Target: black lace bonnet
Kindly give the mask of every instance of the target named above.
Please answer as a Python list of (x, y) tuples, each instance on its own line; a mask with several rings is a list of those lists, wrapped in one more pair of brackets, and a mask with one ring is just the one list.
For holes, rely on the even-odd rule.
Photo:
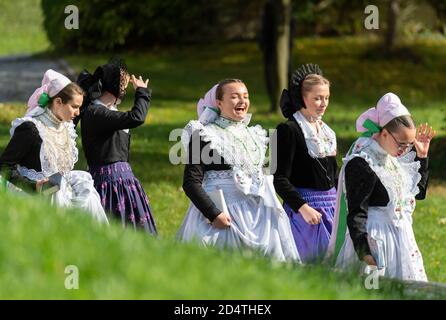
[(280, 107), (283, 115), (287, 118), (291, 117), (295, 112), (305, 107), (302, 94), (302, 84), (306, 77), (311, 74), (323, 75), (322, 71), (318, 65), (309, 63), (301, 66), (296, 70), (292, 73), (288, 88), (283, 90), (280, 100)]
[(86, 93), (81, 107), (80, 114), (77, 118), (73, 120), (74, 124), (76, 125), (82, 117), (85, 109), (90, 103), (101, 96), (106, 91), (112, 94), (117, 99), (122, 99), (125, 94), (125, 86), (127, 81), (128, 73), (127, 67), (123, 59), (114, 57), (107, 63), (101, 66), (97, 67), (94, 73), (90, 74), (87, 70), (83, 70), (79, 75), (76, 82), (84, 91)]

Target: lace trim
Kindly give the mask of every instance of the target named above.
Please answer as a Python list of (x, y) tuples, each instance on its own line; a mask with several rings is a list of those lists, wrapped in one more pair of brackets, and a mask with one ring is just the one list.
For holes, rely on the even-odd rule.
[[(67, 163), (66, 168), (60, 168), (54, 151), (49, 144), (47, 134), (45, 128), (45, 124), (33, 117), (25, 116), (26, 117), (16, 119), (12, 122), (12, 126), (10, 130), (10, 135), (13, 136), (16, 128), (27, 121), (34, 123), (42, 140), (39, 157), (41, 162), (42, 174), (47, 177), (57, 172), (63, 171), (67, 172), (72, 170), (74, 168), (74, 164), (78, 161), (78, 151), (75, 140), (77, 137), (73, 122), (63, 122), (63, 129), (67, 130), (69, 137), (68, 142), (68, 146), (70, 149), (69, 154), (70, 158)], [(41, 112), (37, 117), (43, 114)], [(34, 176), (32, 172), (29, 175)]]
[(226, 128), (230, 126), (244, 126), (246, 125), (242, 122), (244, 121), (236, 121), (225, 118), (221, 116), (220, 116), (213, 122), (224, 128)]
[(37, 172), (37, 171), (33, 169), (29, 169), (23, 166), (17, 166), (17, 170), (20, 174), (21, 175), (31, 180), (36, 181), (42, 180), (46, 177), (43, 172)]
[(390, 200), (388, 206), (394, 206), (394, 215), (399, 221), (403, 211), (412, 213), (415, 207), (415, 196), (419, 191), (418, 184), (421, 178), (421, 176), (418, 171), (420, 167), (419, 161), (414, 161), (415, 157), (411, 154), (401, 160), (390, 156), (378, 150), (379, 145), (373, 139), (367, 138), (359, 138), (353, 148), (353, 153), (349, 156), (343, 159), (344, 166), (352, 159), (356, 157), (363, 158), (369, 165), (371, 169), (375, 172), (386, 189)]
[[(181, 139), (183, 146), (187, 151), (193, 132), (198, 131), (204, 142), (210, 142), (210, 148), (216, 151), (232, 167), (236, 169), (240, 169), (247, 174), (255, 174), (262, 170), (265, 159), (265, 154), (269, 140), (265, 130), (259, 125), (251, 127), (244, 127), (247, 133), (246, 140), (252, 137), (252, 142), (259, 150), (247, 150), (241, 151), (239, 147), (250, 148), (242, 144), (237, 144), (233, 136), (227, 134), (227, 130), (231, 130), (231, 128), (223, 129), (212, 123), (204, 127), (200, 122), (193, 120), (187, 124), (183, 131)], [(255, 157), (250, 157), (253, 153)]]
[(59, 129), (63, 122), (62, 120), (59, 120), (56, 116), (51, 110), (47, 108), (44, 113), (41, 114), (41, 116), (43, 116), (54, 126), (58, 129)]
[(214, 150), (232, 167), (234, 180), (238, 188), (246, 194), (259, 194), (263, 183), (264, 176), (262, 171), (267, 147), (269, 140), (265, 130), (259, 125), (251, 127), (244, 127), (247, 135), (247, 139), (251, 138), (257, 147), (257, 158), (249, 158), (252, 153), (248, 150), (241, 152), (241, 146), (235, 145), (234, 141), (228, 138), (225, 131), (231, 129), (222, 129), (213, 123), (203, 126), (199, 121), (193, 120), (188, 123), (183, 131), (181, 139), (183, 145), (187, 151), (193, 132), (198, 131), (204, 142), (210, 142), (210, 148)]
[(298, 111), (293, 115), (303, 132), (307, 147), (309, 155), (313, 158), (324, 158), (328, 156), (335, 156), (337, 151), (337, 146), (336, 135), (334, 131), (326, 124), (318, 119), (319, 133), (316, 133), (308, 122), (308, 121), (302, 114)]
[(210, 171), (206, 171), (203, 179), (207, 181), (211, 180), (228, 179), (232, 179), (233, 177), (233, 171), (231, 170), (223, 170), (219, 171), (214, 170)]
[(247, 127), (239, 126), (237, 127), (233, 126), (225, 128), (217, 127), (219, 125), (211, 124), (209, 125), (213, 130), (217, 131), (217, 135), (223, 138), (219, 148), (221, 148), (222, 152), (218, 154), (224, 155), (227, 162), (235, 167), (240, 169), (249, 175), (256, 175), (263, 167), (265, 161), (265, 157), (267, 140), (265, 142), (262, 138), (266, 137), (266, 134), (261, 127)]
[(406, 185), (407, 189), (410, 194), (416, 195), (419, 193), (419, 189), (418, 185), (422, 177), (419, 171), (421, 164), (420, 162), (415, 160), (416, 158), (416, 152), (412, 151), (401, 157), (397, 158), (400, 164), (404, 168), (404, 172), (406, 173), (408, 181), (412, 181), (412, 183)]

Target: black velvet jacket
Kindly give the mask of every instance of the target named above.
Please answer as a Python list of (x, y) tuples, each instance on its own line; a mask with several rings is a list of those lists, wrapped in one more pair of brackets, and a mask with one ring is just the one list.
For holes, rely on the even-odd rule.
[[(188, 155), (188, 164), (185, 165), (183, 180), (183, 189), (194, 205), (201, 211), (203, 215), (211, 221), (213, 221), (221, 212), (216, 206), (204, 190), (202, 186), (205, 171), (216, 170), (216, 171), (225, 170), (229, 170), (232, 168), (227, 164), (225, 163), (223, 158), (214, 150), (209, 148), (210, 142), (204, 142), (199, 135), (199, 131), (193, 132), (193, 134), (189, 144)], [(209, 155), (210, 158), (216, 161), (210, 164), (205, 164), (202, 159), (203, 154)], [(200, 145), (200, 153), (195, 155), (192, 151), (194, 142), (195, 143)]]
[(276, 171), (274, 175), (274, 184), (276, 191), (287, 204), (297, 213), (299, 209), (306, 202), (295, 188), (310, 188), (323, 191), (328, 190), (336, 186), (337, 175), (337, 164), (335, 156), (315, 159), (308, 154), (308, 150), (303, 132), (299, 125), (292, 116), (284, 123), (279, 124), (276, 131), (277, 137), (277, 162)]
[(16, 185), (26, 191), (31, 192), (35, 191), (35, 182), (28, 179), (20, 175), (17, 170), (18, 165), (23, 166), (29, 169), (33, 169), (38, 172), (41, 172), (40, 151), (42, 142), (37, 128), (34, 123), (28, 121), (23, 123), (16, 128), (12, 137), (2, 154), (0, 156), (0, 169), (5, 179)]
[(123, 130), (134, 128), (144, 124), (150, 106), (151, 96), (151, 91), (145, 88), (140, 87), (136, 89), (134, 104), (132, 109), (126, 112), (115, 111), (110, 109), (103, 105), (97, 104), (91, 104), (87, 106), (83, 114), (81, 122), (82, 143), (86, 159), (89, 165), (103, 165), (118, 162), (129, 162), (130, 139), (131, 135)]

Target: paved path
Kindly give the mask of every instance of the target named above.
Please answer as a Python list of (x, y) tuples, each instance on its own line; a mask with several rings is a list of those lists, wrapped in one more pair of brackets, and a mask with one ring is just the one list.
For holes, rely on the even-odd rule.
[(73, 79), (72, 71), (63, 60), (40, 59), (25, 55), (19, 56), (0, 57), (0, 103), (17, 101), (26, 103), (28, 99), (35, 89), (40, 86), (43, 75), (46, 70), (51, 68), (68, 76)]

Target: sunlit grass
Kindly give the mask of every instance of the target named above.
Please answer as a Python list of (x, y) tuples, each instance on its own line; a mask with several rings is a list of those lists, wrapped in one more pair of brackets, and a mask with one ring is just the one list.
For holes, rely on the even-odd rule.
[(0, 56), (18, 54), (32, 54), (41, 52), (47, 50), (50, 46), (43, 27), (43, 16), (40, 5), (40, 0), (17, 0), (13, 1), (0, 1), (0, 29), (1, 33), (0, 42)]

